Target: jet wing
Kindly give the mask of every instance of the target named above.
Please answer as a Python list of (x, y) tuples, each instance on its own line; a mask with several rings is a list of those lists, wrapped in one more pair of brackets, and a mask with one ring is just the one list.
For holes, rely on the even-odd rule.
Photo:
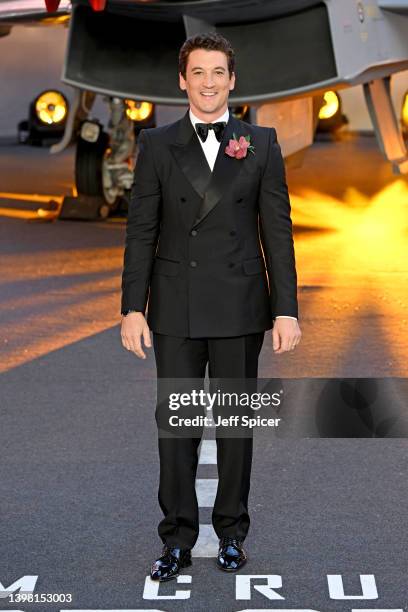
[[(63, 16), (71, 15), (71, 2), (68, 0), (61, 0), (58, 6), (55, 6), (55, 10), (49, 11), (47, 6), (44, 0), (0, 0), (0, 24), (5, 25), (11, 25), (40, 23), (43, 25), (54, 25), (60, 21)], [(52, 5), (50, 8), (54, 8)]]
[(391, 11), (402, 14), (408, 14), (408, 0), (378, 0), (378, 5), (380, 9)]

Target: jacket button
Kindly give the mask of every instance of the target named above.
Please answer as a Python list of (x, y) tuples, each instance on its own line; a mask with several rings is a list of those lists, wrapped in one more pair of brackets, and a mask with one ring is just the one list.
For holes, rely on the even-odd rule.
[(242, 197), (236, 200), (238, 203), (243, 201), (243, 198)]
[(233, 262), (229, 262), (228, 266), (229, 268), (233, 268), (235, 265)]
[(197, 267), (197, 262), (195, 261), (191, 261), (190, 264), (191, 267)]
[(236, 231), (232, 230), (231, 232), (230, 230), (230, 236), (235, 236), (236, 235)]
[(198, 232), (196, 231), (198, 230), (192, 230), (191, 232), (191, 236), (196, 236)]
[(180, 197), (180, 199), (182, 202), (186, 202), (186, 198), (184, 197)]

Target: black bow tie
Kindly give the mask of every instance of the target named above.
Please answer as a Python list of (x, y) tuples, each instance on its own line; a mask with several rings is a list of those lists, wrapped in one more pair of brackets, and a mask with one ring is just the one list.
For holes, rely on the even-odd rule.
[(210, 123), (196, 123), (195, 126), (198, 135), (203, 142), (205, 142), (207, 138), (209, 129), (213, 129), (216, 137), (219, 142), (221, 142), (226, 124), (225, 120), (220, 122)]

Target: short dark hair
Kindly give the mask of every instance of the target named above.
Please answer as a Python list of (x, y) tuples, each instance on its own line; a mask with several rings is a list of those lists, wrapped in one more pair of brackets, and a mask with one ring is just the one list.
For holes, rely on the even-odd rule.
[(228, 69), (230, 78), (235, 68), (235, 54), (230, 42), (220, 34), (213, 32), (208, 32), (206, 33), (198, 34), (188, 37), (180, 49), (178, 62), (179, 66), (179, 71), (185, 79), (186, 75), (186, 71), (189, 55), (193, 50), (198, 49), (215, 50), (224, 52), (227, 57)]

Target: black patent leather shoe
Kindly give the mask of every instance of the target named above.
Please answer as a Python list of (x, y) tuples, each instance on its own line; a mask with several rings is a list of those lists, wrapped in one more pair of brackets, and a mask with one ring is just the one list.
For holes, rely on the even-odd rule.
[(222, 570), (229, 572), (234, 572), (241, 568), (247, 562), (247, 556), (245, 551), (242, 546), (242, 541), (236, 538), (228, 537), (222, 537), (219, 542), (219, 549), (217, 559), (217, 567)]
[(155, 561), (152, 566), (150, 575), (153, 580), (164, 581), (177, 577), (181, 568), (192, 565), (191, 556), (191, 549), (182, 549), (178, 547), (170, 547), (165, 545), (162, 552), (162, 556)]

